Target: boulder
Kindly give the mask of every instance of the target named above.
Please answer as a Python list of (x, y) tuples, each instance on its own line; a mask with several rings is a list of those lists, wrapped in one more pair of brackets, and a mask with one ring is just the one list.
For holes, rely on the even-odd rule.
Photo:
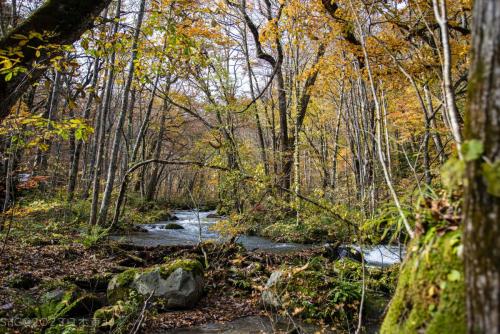
[(124, 300), (128, 299), (133, 283), (135, 279), (141, 272), (137, 269), (132, 268), (127, 270), (113, 277), (110, 281), (107, 288), (107, 297), (109, 302), (114, 303), (120, 300)]
[(269, 306), (275, 308), (280, 308), (281, 304), (279, 296), (279, 290), (281, 283), (283, 272), (281, 271), (274, 271), (270, 276), (266, 284), (263, 292), (261, 297), (262, 301), (265, 306)]
[(93, 323), (96, 328), (100, 329), (99, 333), (104, 332), (109, 332), (120, 324), (120, 319), (122, 319), (126, 316), (129, 315), (135, 311), (135, 305), (128, 303), (124, 302), (120, 300), (115, 305), (107, 306), (101, 308), (96, 310), (93, 316)]
[(221, 218), (221, 216), (215, 213), (210, 213), (212, 214), (208, 214), (206, 217), (206, 218), (211, 219), (217, 219)]
[(196, 260), (177, 260), (170, 263), (154, 267), (141, 271), (134, 269), (130, 269), (114, 277), (110, 282), (108, 289), (108, 298), (111, 303), (115, 303), (119, 300), (126, 300), (131, 291), (134, 291), (145, 298), (153, 297), (157, 304), (169, 309), (186, 309), (194, 307), (203, 294), (203, 269), (201, 264)]
[(167, 221), (176, 220), (172, 218), (176, 217), (169, 211), (163, 211), (155, 218), (159, 221)]
[(166, 224), (163, 228), (164, 229), (169, 229), (173, 230), (184, 229), (184, 227), (178, 224), (174, 223), (170, 223)]

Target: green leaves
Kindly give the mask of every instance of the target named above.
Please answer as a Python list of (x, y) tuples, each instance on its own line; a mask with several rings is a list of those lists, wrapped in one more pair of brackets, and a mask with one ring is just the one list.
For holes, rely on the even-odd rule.
[(484, 151), (484, 147), (482, 141), (475, 139), (470, 139), (472, 140), (468, 140), (463, 143), (461, 151), (463, 155), (464, 160), (467, 162), (473, 161), (479, 159), (482, 155)]
[(447, 276), (448, 281), (455, 282), (460, 281), (462, 276), (460, 272), (457, 270), (452, 270)]

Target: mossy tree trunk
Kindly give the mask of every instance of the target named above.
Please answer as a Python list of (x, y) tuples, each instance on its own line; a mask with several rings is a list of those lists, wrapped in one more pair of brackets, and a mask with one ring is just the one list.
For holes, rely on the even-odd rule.
[(470, 104), (466, 120), (466, 140), (480, 140), (483, 146), (482, 157), (468, 162), (466, 169), (465, 210), (465, 255), (467, 291), (468, 333), (500, 333), (500, 194), (499, 190), (500, 176), (500, 11), (499, 0), (476, 0), (473, 15), (475, 22), (473, 33), (473, 59), (470, 72)]
[[(53, 32), (51, 36), (42, 41), (37, 38), (33, 38), (20, 48), (23, 56), (18, 66), (22, 66), (27, 70), (27, 74), (18, 74), (8, 81), (0, 77), (0, 122), (8, 116), (11, 108), (28, 87), (37, 81), (47, 68), (49, 55), (44, 55), (37, 57), (36, 49), (41, 46), (51, 44), (59, 45), (72, 44), (89, 28), (95, 18), (111, 0), (49, 0), (28, 18), (0, 41), (0, 50), (8, 50), (19, 46), (20, 41), (16, 36), (29, 36), (29, 32)], [(39, 63), (36, 67), (34, 62)]]

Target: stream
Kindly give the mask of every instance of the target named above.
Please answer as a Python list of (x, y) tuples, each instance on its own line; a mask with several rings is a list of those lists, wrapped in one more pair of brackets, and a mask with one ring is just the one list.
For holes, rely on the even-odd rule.
[[(166, 246), (197, 245), (200, 239), (204, 241), (209, 240), (224, 241), (223, 237), (209, 228), (222, 218), (217, 216), (215, 211), (201, 212), (194, 210), (179, 210), (173, 212), (177, 220), (159, 222), (154, 224), (140, 224), (145, 232), (135, 232), (125, 235), (111, 237), (127, 244), (142, 246)], [(288, 332), (292, 327), (290, 321), (279, 320), (275, 319), (272, 322), (269, 318), (260, 316), (250, 316), (241, 318), (225, 323), (211, 323), (194, 327), (169, 330), (162, 333), (177, 334), (220, 333), (233, 334), (273, 333), (278, 330)], [(384, 267), (400, 262), (405, 252), (397, 246), (384, 246), (386, 245), (360, 247), (356, 245), (350, 245), (359, 251), (362, 249), (366, 265), (376, 267)], [(322, 245), (308, 245), (293, 243), (279, 243), (263, 237), (255, 236), (239, 236), (236, 241), (250, 251), (261, 251), (277, 253), (284, 253), (321, 246)], [(317, 333), (321, 328), (317, 326), (299, 323), (303, 333)], [(182, 229), (165, 229), (165, 226), (172, 223), (182, 226)], [(323, 333), (331, 333), (327, 331)]]
[[(211, 240), (222, 241), (225, 239), (214, 231), (209, 228), (222, 218), (217, 217), (215, 211), (199, 212), (195, 210), (180, 210), (172, 212), (178, 220), (160, 222), (153, 224), (143, 224), (140, 226), (148, 232), (133, 232), (129, 234), (121, 236), (114, 236), (113, 239), (118, 240), (124, 243), (142, 246), (168, 246), (195, 245), (200, 241), (200, 237), (202, 241)], [(239, 236), (236, 241), (245, 247), (248, 251), (261, 251), (279, 253), (283, 253), (316, 247), (319, 245), (308, 245), (293, 243), (285, 243), (275, 242), (267, 238), (256, 236)], [(370, 266), (383, 267), (401, 262), (401, 258), (404, 257), (404, 250), (396, 246), (378, 245), (380, 246), (363, 246), (362, 249), (366, 264)], [(183, 229), (165, 229), (165, 225), (173, 223), (183, 226)], [(360, 250), (359, 246), (354, 245), (353, 247)]]

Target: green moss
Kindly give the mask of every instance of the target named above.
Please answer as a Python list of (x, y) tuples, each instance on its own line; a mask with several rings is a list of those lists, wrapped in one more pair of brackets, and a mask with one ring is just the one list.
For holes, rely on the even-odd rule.
[(60, 288), (47, 293), (41, 298), (40, 303), (33, 312), (37, 318), (46, 319), (51, 322), (53, 322), (61, 318), (86, 316), (93, 308), (97, 308), (103, 303), (96, 295), (88, 293), (81, 294), (81, 292), (77, 287), (73, 286), (65, 290)]
[(127, 301), (118, 300), (116, 304), (100, 308), (94, 312), (93, 321), (94, 329), (98, 328), (99, 329), (98, 333), (104, 332), (123, 333), (128, 333), (130, 330), (129, 325), (137, 320), (137, 312), (141, 309), (143, 304), (142, 299), (138, 298), (138, 294), (132, 293)]
[(203, 266), (199, 261), (191, 259), (179, 259), (172, 262), (165, 264), (160, 267), (160, 273), (164, 278), (168, 278), (168, 276), (178, 268), (182, 268), (188, 271), (191, 271), (202, 276), (203, 272)]
[(321, 321), (332, 324), (342, 331), (347, 331), (357, 323), (357, 316), (359, 312), (359, 302), (361, 295), (361, 283), (359, 266), (346, 261), (331, 262), (326, 258), (318, 256), (311, 258), (306, 266), (282, 266), (279, 270), (283, 273), (271, 283), (269, 279), (263, 294), (263, 302), (267, 305), (275, 307), (281, 312), (289, 312), (303, 319), (307, 322), (316, 322)]
[(131, 268), (119, 274), (112, 278), (108, 286), (107, 295), (109, 302), (115, 302), (119, 300), (123, 300), (127, 299), (131, 289), (130, 285), (131, 285), (139, 271), (138, 269)]
[(116, 327), (116, 326), (120, 319), (133, 311), (133, 308), (130, 303), (124, 302), (120, 300), (114, 305), (104, 307), (99, 309), (94, 312), (93, 319), (96, 327), (103, 329), (110, 329)]
[(410, 252), (400, 274), (397, 288), (382, 326), (381, 333), (411, 333), (424, 332), (429, 334), (446, 332), (457, 334), (466, 333), (465, 300), (465, 294), (463, 262), (459, 256), (461, 232), (451, 232), (439, 237), (432, 229), (427, 234), (412, 242), (409, 248)]
[(134, 279), (139, 270), (131, 268), (117, 275), (117, 284), (120, 286), (125, 286), (133, 282)]

